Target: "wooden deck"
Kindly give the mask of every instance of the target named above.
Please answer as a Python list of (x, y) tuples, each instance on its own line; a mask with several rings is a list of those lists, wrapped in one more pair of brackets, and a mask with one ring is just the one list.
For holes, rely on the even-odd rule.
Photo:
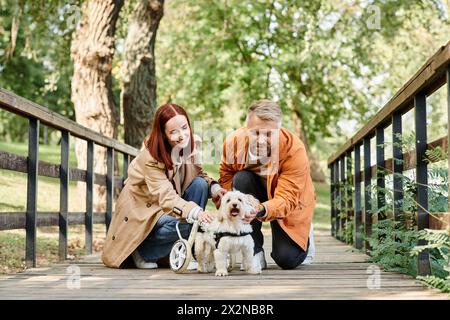
[[(103, 266), (98, 256), (89, 256), (79, 262), (58, 264), (48, 268), (35, 268), (19, 274), (0, 276), (0, 299), (172, 299), (205, 299), (212, 300), (230, 299), (237, 300), (255, 299), (259, 300), (270, 299), (437, 299), (450, 299), (449, 295), (425, 288), (421, 283), (408, 276), (389, 272), (380, 272), (380, 289), (369, 289), (367, 284), (376, 284), (368, 278), (374, 274), (368, 268), (372, 265), (366, 262), (367, 256), (352, 251), (350, 247), (332, 238), (327, 231), (316, 231), (316, 258), (313, 264), (304, 266), (294, 270), (280, 270), (270, 258), (270, 237), (266, 234), (266, 257), (269, 263), (268, 269), (258, 276), (248, 275), (241, 271), (235, 270), (226, 278), (216, 277), (212, 274), (200, 274), (193, 271), (187, 274), (177, 275), (169, 269), (146, 270), (130, 269), (111, 269)], [(80, 289), (68, 289), (69, 274), (67, 268), (72, 264), (79, 266), (81, 274)]]

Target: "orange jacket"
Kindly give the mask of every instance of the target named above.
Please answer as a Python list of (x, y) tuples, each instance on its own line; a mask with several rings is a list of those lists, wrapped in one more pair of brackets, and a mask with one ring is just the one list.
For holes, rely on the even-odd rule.
[[(276, 219), (282, 228), (300, 247), (306, 251), (311, 224), (316, 201), (314, 186), (311, 179), (309, 163), (305, 147), (301, 140), (285, 128), (281, 128), (279, 132), (278, 159), (277, 168), (267, 176), (267, 195), (269, 200), (264, 203), (267, 210), (267, 216), (260, 221), (270, 221)], [(224, 142), (220, 170), (220, 177), (219, 182), (223, 188), (230, 190), (234, 173), (244, 169), (248, 153), (248, 137), (246, 128), (240, 128), (229, 135)]]

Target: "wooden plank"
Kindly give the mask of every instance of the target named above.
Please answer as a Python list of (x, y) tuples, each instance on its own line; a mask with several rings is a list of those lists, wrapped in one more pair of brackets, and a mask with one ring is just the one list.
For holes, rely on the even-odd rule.
[(437, 82), (443, 84), (442, 78), (445, 78), (445, 73), (450, 62), (450, 41), (446, 45), (441, 47), (416, 73), (386, 104), (375, 116), (350, 139), (339, 148), (328, 160), (328, 164), (332, 163), (356, 144), (361, 142), (366, 136), (371, 134), (378, 127), (389, 122), (393, 113), (407, 107), (412, 107), (412, 101), (414, 96), (419, 92), (424, 91), (428, 93), (437, 89), (433, 84)]
[[(416, 150), (411, 150), (402, 154), (403, 162), (402, 167), (402, 171), (412, 170), (416, 168)], [(447, 136), (445, 136), (427, 144), (427, 150), (435, 149), (436, 147), (442, 148), (443, 153), (448, 152), (448, 140)], [(386, 169), (388, 174), (390, 174), (394, 172), (393, 164), (393, 160), (394, 159), (390, 158), (384, 161), (384, 168)], [(377, 173), (377, 164), (370, 167), (371, 177), (375, 177)], [(436, 162), (441, 160), (433, 158), (428, 160), (432, 163)], [(361, 182), (364, 181), (364, 176), (361, 176)]]
[[(228, 277), (222, 278), (216, 277), (212, 274), (200, 274), (194, 271), (184, 274), (176, 274), (169, 269), (158, 268), (153, 270), (131, 269), (115, 269), (104, 267), (100, 261), (100, 255), (92, 255), (81, 261), (69, 261), (46, 268), (32, 268), (20, 274), (0, 276), (0, 299), (170, 299), (174, 300), (199, 299), (238, 300), (255, 299), (383, 299), (448, 299), (448, 295), (427, 288), (410, 276), (380, 270), (380, 289), (370, 290), (367, 285), (368, 269), (372, 264), (366, 262), (368, 257), (358, 252), (352, 252), (351, 248), (329, 236), (329, 231), (315, 230), (317, 260), (312, 264), (292, 270), (280, 270), (267, 253), (269, 268), (260, 275), (249, 275), (237, 269), (232, 271)], [(67, 268), (72, 265), (80, 266), (80, 289), (68, 289), (67, 282), (69, 275)], [(266, 239), (265, 251), (270, 253), (270, 235), (265, 231)], [(338, 258), (344, 255), (359, 262), (339, 262)], [(322, 258), (331, 260), (327, 263), (318, 262)]]
[(56, 129), (69, 131), (71, 135), (87, 140), (92, 141), (99, 145), (106, 147), (110, 147), (120, 152), (129, 154), (133, 156), (138, 156), (139, 150), (114, 139), (106, 137), (96, 132), (60, 115), (57, 113), (52, 111), (47, 108), (30, 101), (11, 92), (0, 87), (0, 107), (17, 114), (30, 118), (38, 119), (44, 124)]
[[(26, 219), (26, 212), (0, 212), (0, 231), (6, 230), (21, 229), (25, 229)], [(48, 226), (58, 226), (59, 222), (59, 212), (37, 212), (36, 225), (37, 227)], [(68, 216), (68, 225), (79, 225), (84, 224), (85, 220), (85, 212), (69, 212), (67, 216)], [(105, 212), (94, 212), (94, 224), (101, 224), (105, 223)]]
[[(27, 157), (23, 156), (16, 155), (5, 151), (0, 151), (0, 169), (12, 170), (17, 172), (28, 173), (27, 161)], [(55, 164), (40, 160), (38, 163), (38, 175), (47, 177), (60, 178), (60, 164)], [(77, 181), (86, 182), (86, 170), (83, 170), (75, 168), (69, 168), (69, 181)], [(107, 178), (106, 175), (103, 175), (95, 173), (94, 176), (94, 183), (98, 185), (106, 186), (106, 182)], [(123, 185), (123, 177), (117, 176), (114, 179), (114, 187), (121, 189)]]

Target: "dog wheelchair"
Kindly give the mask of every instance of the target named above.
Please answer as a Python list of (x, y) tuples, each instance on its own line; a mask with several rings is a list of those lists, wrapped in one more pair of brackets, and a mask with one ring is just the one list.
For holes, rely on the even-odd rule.
[[(172, 270), (176, 273), (182, 273), (186, 272), (187, 268), (193, 257), (192, 250), (197, 232), (199, 227), (203, 227), (205, 225), (194, 220), (191, 231), (187, 241), (183, 238), (179, 229), (179, 220), (176, 225), (176, 229), (179, 239), (173, 245), (169, 256), (170, 266)], [(228, 271), (231, 271), (234, 267), (236, 258), (233, 254), (228, 257)]]

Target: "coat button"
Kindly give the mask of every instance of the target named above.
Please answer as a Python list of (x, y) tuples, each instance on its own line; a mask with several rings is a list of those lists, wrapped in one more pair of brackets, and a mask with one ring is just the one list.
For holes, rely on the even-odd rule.
[(115, 240), (115, 236), (112, 236), (112, 240)]
[(128, 221), (128, 217), (125, 217), (124, 220), (126, 223)]
[(150, 208), (151, 206), (150, 202), (149, 204), (148, 202), (146, 205), (147, 208)]

